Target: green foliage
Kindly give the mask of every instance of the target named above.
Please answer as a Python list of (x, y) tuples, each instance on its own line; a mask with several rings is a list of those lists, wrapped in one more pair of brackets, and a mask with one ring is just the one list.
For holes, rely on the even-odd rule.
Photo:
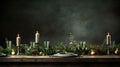
[(4, 53), (8, 55), (11, 53), (11, 50), (6, 48), (5, 50), (1, 45), (0, 47), (0, 52)]
[[(22, 47), (25, 49), (25, 54), (28, 55), (41, 55), (39, 56), (44, 55), (52, 55), (56, 53), (65, 52), (71, 52), (75, 53), (79, 55), (90, 55), (90, 51), (91, 49), (95, 51), (95, 55), (106, 55), (107, 53), (107, 47), (100, 45), (96, 45), (88, 44), (87, 43), (85, 47), (82, 47), (82, 45), (78, 43), (74, 44), (68, 44), (58, 43), (56, 44), (50, 45), (49, 48), (45, 48), (44, 46), (39, 46), (35, 48), (26, 46)], [(114, 54), (114, 52), (116, 48), (120, 49), (120, 46), (118, 45), (114, 45), (116, 46), (110, 46), (109, 50), (110, 48), (110, 54)], [(33, 53), (35, 54), (32, 54)]]
[(1, 46), (0, 47), (0, 52), (2, 52), (4, 48)]
[[(64, 52), (62, 53), (67, 52), (71, 52), (75, 53), (79, 55), (90, 55), (90, 53), (91, 49), (95, 51), (95, 55), (106, 55), (107, 53), (107, 45), (99, 44), (101, 45), (86, 44), (83, 48), (83, 45), (82, 44), (78, 42), (74, 42), (73, 44), (65, 43), (61, 43), (63, 42), (60, 43), (52, 44), (48, 47), (50, 48), (45, 48), (47, 47), (40, 45), (42, 44), (37, 44), (37, 46), (35, 47), (30, 46), (27, 44), (22, 44), (20, 48), (20, 52), (24, 55), (37, 55), (41, 56), (46, 55), (52, 55), (56, 53), (59, 53)], [(109, 46), (110, 54), (110, 55), (119, 55), (120, 53), (120, 44), (116, 44), (118, 45), (113, 45)], [(17, 51), (17, 47), (13, 45), (12, 48), (12, 49), (7, 49), (6, 47), (4, 50), (4, 48), (0, 46), (0, 52), (2, 52), (9, 55), (10, 53), (11, 55), (11, 51), (13, 48), (13, 51), (14, 49), (16, 53)], [(118, 49), (118, 53), (116, 54), (115, 54), (115, 50)]]
[(9, 54), (11, 53), (11, 50), (7, 49), (3, 49), (3, 51), (2, 52), (8, 55)]

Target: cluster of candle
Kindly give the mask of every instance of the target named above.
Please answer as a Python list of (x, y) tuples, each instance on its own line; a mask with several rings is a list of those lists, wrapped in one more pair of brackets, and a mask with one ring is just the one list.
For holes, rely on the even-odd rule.
[[(16, 41), (16, 46), (20, 46), (21, 42), (21, 39), (20, 34), (17, 34)], [(38, 31), (36, 31), (35, 36), (35, 43), (39, 43), (39, 39), (40, 35)]]
[[(29, 43), (33, 45), (34, 48), (36, 44), (39, 44), (39, 41), (40, 35), (38, 31), (36, 31), (35, 36), (35, 41), (33, 42), (31, 42)], [(107, 49), (108, 47), (107, 54), (109, 54), (109, 47), (111, 44), (111, 37), (110, 33), (107, 33), (106, 38), (106, 45), (108, 46)], [(17, 51), (18, 54), (16, 55), (19, 55), (19, 48), (21, 45), (21, 39), (20, 34), (17, 34), (16, 41), (16, 45), (18, 48), (18, 53)], [(46, 49), (50, 48), (49, 47), (49, 45), (50, 41), (44, 41), (45, 50)], [(85, 48), (86, 42), (85, 41), (81, 41), (80, 44), (82, 44), (82, 48)], [(90, 53), (92, 55), (96, 54), (96, 52), (93, 48), (92, 50), (91, 48)], [(114, 54), (118, 54), (118, 48), (116, 48), (116, 51), (115, 49)], [(15, 54), (15, 50), (14, 52), (13, 48), (11, 54), (14, 55)], [(40, 54), (42, 54), (41, 52)], [(8, 42), (7, 41), (7, 43), (8, 43)], [(11, 45), (11, 42), (10, 43)]]
[[(109, 32), (106, 36), (106, 44), (109, 45), (111, 44), (111, 36)], [(16, 41), (16, 46), (20, 46), (21, 40), (20, 34), (17, 34)], [(35, 36), (35, 43), (39, 43), (39, 39), (40, 35), (38, 31), (36, 31)], [(83, 43), (84, 43), (84, 42), (83, 41)]]

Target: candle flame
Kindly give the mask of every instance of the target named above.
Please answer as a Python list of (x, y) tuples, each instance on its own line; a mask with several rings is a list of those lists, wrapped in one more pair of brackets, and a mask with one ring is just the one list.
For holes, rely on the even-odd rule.
[(15, 52), (13, 48), (11, 54), (14, 55), (15, 55)]
[(91, 51), (91, 53), (89, 54), (94, 55), (95, 53), (95, 52), (92, 48)]
[(116, 48), (115, 53), (116, 54), (118, 54), (118, 48)]

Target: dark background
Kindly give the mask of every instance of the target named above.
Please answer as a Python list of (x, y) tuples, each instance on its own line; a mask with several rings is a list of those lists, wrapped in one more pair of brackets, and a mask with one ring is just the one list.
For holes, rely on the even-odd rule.
[(14, 44), (15, 42), (15, 41), (17, 33), (21, 33), (22, 43), (29, 43), (30, 41), (34, 41), (34, 35), (36, 30), (38, 30), (40, 33), (40, 37), (41, 41), (45, 40), (49, 40), (52, 42), (54, 42), (65, 41), (68, 36), (68, 35), (71, 31), (75, 37), (76, 40), (79, 41), (86, 41), (93, 44), (98, 44), (102, 43), (106, 36), (107, 32), (110, 32), (112, 36), (112, 41), (114, 41), (118, 44), (120, 41), (120, 35), (119, 31), (120, 23), (120, 4), (119, 0), (2, 0), (4, 1), (0, 1), (0, 10), (1, 8), (0, 15), (0, 45), (4, 45), (4, 40), (6, 36), (8, 39), (13, 41)]

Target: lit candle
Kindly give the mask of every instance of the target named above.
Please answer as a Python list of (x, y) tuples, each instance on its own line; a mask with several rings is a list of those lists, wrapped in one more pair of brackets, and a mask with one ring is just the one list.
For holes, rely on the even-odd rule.
[(111, 45), (111, 36), (109, 32), (106, 36), (106, 43), (107, 45)]
[(19, 34), (18, 34), (16, 38), (16, 46), (20, 46), (21, 38)]
[(15, 55), (15, 52), (13, 48), (11, 54), (14, 55)]
[(39, 37), (40, 35), (38, 31), (36, 31), (35, 36), (35, 43), (39, 43)]
[(95, 53), (95, 52), (92, 48), (91, 51), (91, 53), (89, 54), (94, 55)]
[(118, 49), (117, 47), (114, 53), (117, 54), (118, 54)]

